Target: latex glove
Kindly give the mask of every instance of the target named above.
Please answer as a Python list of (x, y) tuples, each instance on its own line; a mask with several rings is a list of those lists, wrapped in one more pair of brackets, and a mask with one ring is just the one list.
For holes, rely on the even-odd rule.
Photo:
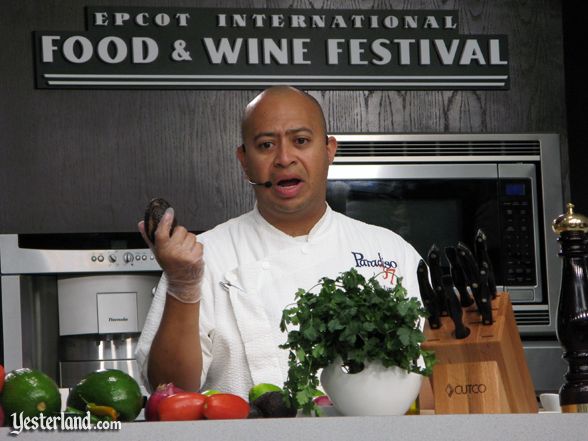
[(198, 242), (195, 234), (188, 232), (184, 227), (177, 225), (170, 237), (170, 232), (174, 217), (174, 210), (170, 207), (166, 211), (155, 232), (155, 243), (151, 243), (145, 232), (144, 221), (139, 222), (139, 229), (144, 239), (154, 254), (159, 264), (166, 274), (168, 281), (167, 293), (183, 303), (197, 303), (201, 297), (201, 282), (204, 270), (203, 251), (203, 245)]

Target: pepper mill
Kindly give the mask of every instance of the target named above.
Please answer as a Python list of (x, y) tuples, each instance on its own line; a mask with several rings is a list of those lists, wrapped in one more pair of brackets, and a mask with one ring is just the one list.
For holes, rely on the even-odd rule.
[(574, 204), (568, 203), (566, 213), (559, 216), (553, 222), (552, 227), (554, 232), (559, 235), (558, 240), (561, 246), (561, 250), (559, 254), (562, 258), (562, 277), (557, 315), (557, 336), (564, 352), (563, 356), (568, 364), (568, 369), (564, 377), (566, 382), (561, 386), (559, 393), (562, 412), (573, 413), (588, 413), (588, 287), (587, 246), (588, 218), (580, 214), (574, 213)]

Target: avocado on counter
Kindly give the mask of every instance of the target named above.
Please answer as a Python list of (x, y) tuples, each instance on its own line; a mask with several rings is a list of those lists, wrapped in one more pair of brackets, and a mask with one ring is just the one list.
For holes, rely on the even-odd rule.
[(297, 408), (289, 407), (284, 400), (284, 394), (280, 391), (271, 391), (263, 394), (253, 401), (252, 404), (257, 407), (263, 416), (267, 418), (274, 418), (295, 417), (297, 413)]

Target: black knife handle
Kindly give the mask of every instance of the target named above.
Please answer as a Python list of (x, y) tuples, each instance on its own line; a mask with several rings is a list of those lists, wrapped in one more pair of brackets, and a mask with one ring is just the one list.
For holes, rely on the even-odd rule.
[(492, 325), (493, 321), (492, 312), (492, 304), (491, 306), (492, 296), (488, 284), (488, 266), (484, 261), (482, 267), (480, 270), (480, 298), (479, 311), (481, 315), (483, 325)]
[(460, 295), (460, 302), (462, 307), (468, 307), (472, 305), (474, 301), (467, 291), (467, 284), (463, 269), (458, 260), (457, 251), (455, 247), (445, 247), (445, 254), (450, 265), (450, 273), (454, 284)]
[(427, 256), (427, 262), (429, 267), (431, 278), (432, 287), (436, 294), (437, 304), (437, 309), (440, 316), (448, 316), (448, 308), (446, 299), (443, 293), (442, 279), (443, 273), (441, 266), (441, 253), (436, 244), (433, 244), (429, 250)]
[(478, 229), (476, 233), (474, 242), (475, 246), (474, 249), (477, 261), (480, 267), (482, 266), (482, 262), (486, 262), (488, 266), (488, 285), (492, 299), (496, 298), (497, 290), (493, 267), (488, 253), (487, 246), (487, 237), (482, 229)]
[(463, 243), (459, 242), (456, 248), (458, 261), (464, 270), (466, 277), (468, 285), (473, 288), (477, 288), (479, 281), (479, 270), (478, 265), (474, 256), (468, 247)]
[(479, 266), (480, 268), (485, 267), (486, 269), (487, 274), (486, 283), (491, 299), (495, 299), (497, 295), (496, 281), (495, 283), (494, 275), (492, 271), (490, 263), (484, 260), (481, 260)]
[(428, 319), (431, 329), (440, 329), (440, 324), (439, 315), (437, 307), (436, 294), (429, 282), (428, 273), (428, 269), (426, 264), (422, 258), (419, 262), (417, 269), (417, 279), (423, 304), (429, 315)]
[(445, 297), (447, 297), (449, 309), (449, 314), (454, 324), (455, 330), (455, 335), (456, 339), (465, 339), (470, 333), (470, 329), (463, 324), (462, 313), (462, 308), (459, 300), (453, 290), (453, 278), (449, 275), (444, 275), (442, 278)]

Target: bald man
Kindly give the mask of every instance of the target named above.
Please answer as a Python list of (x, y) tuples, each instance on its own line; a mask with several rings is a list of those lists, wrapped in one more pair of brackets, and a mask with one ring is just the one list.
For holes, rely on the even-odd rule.
[[(326, 201), (327, 174), (337, 149), (336, 138), (327, 136), (324, 114), (318, 102), (308, 94), (295, 88), (280, 86), (265, 90), (248, 104), (242, 118), (242, 145), (238, 147), (236, 153), (246, 178), (253, 185), (257, 202), (253, 210), (196, 237), (179, 225), (169, 237), (174, 210), (168, 210), (156, 232), (154, 245), (148, 242), (141, 223), (139, 228), (152, 249), (164, 273), (157, 289), (137, 350), (137, 361), (152, 387), (169, 381), (187, 390), (217, 389), (247, 397), (250, 386), (260, 383), (284, 384), (288, 369), (288, 353), (278, 347), (287, 340), (278, 327), (283, 309), (294, 301), (294, 294), (300, 288), (310, 289), (323, 276), (334, 278), (353, 267), (368, 278), (380, 273), (380, 283), (390, 286), (401, 276), (409, 295), (419, 297), (416, 274), (420, 257), (413, 247), (391, 231), (354, 220), (331, 210)], [(363, 262), (377, 262), (376, 267)]]

